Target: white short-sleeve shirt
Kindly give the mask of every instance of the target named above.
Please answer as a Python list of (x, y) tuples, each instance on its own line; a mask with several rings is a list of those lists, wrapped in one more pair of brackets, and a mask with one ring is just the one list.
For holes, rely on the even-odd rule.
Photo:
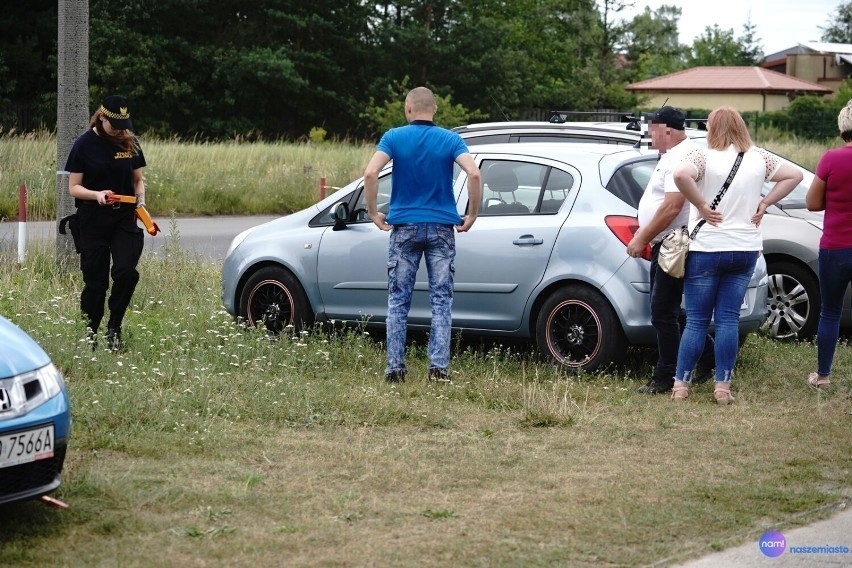
[[(638, 206), (637, 214), (640, 227), (648, 225), (664, 201), (666, 193), (679, 191), (673, 180), (673, 173), (681, 163), (687, 162), (693, 165), (699, 173), (699, 179), (704, 167), (704, 157), (699, 147), (691, 139), (686, 138), (660, 156), (660, 159), (648, 183)], [(683, 208), (665, 229), (651, 239), (651, 243), (658, 243), (662, 237), (673, 229), (687, 225), (689, 217), (689, 202), (685, 202)]]
[[(781, 165), (780, 159), (758, 147), (751, 147), (744, 155), (743, 159), (728, 189), (716, 207), (722, 214), (723, 221), (717, 227), (705, 222), (690, 245), (690, 251), (716, 252), (721, 251), (762, 251), (761, 230), (750, 221), (756, 210), (761, 199), (764, 183), (772, 178)], [(733, 145), (724, 150), (705, 149), (702, 154), (705, 163), (703, 177), (698, 184), (704, 199), (711, 205), (731, 171), (738, 153)], [(690, 206), (689, 228), (691, 232), (701, 219), (695, 206)]]

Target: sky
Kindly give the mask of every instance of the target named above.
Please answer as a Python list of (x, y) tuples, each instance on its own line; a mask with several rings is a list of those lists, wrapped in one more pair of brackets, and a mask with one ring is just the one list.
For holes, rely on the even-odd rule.
[(830, 17), (844, 1), (840, 0), (633, 0), (634, 7), (620, 13), (621, 18), (629, 21), (635, 15), (644, 11), (646, 5), (653, 11), (663, 5), (673, 5), (682, 9), (678, 25), (681, 44), (691, 45), (696, 37), (702, 35), (706, 27), (717, 23), (723, 30), (732, 29), (737, 40), (742, 36), (744, 23), (750, 18), (766, 55), (786, 49), (807, 41), (819, 41), (822, 34), (820, 27), (826, 27)]

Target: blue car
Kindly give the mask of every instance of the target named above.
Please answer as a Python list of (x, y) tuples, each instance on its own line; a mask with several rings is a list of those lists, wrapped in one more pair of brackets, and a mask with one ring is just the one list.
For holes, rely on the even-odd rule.
[(0, 406), (0, 505), (36, 498), (54, 491), (59, 486), (71, 425), (69, 401), (63, 377), (50, 358), (36, 342), (17, 326), (0, 315)]

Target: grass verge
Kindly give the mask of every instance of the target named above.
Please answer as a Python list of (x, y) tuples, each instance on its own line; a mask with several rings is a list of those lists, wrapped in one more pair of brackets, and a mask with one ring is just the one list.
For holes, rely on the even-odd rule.
[(409, 381), (396, 387), (383, 383), (384, 353), (381, 342), (360, 330), (288, 334), (276, 339), (236, 326), (219, 306), (218, 267), (175, 252), (143, 258), (141, 281), (125, 324), (126, 351), (116, 354), (90, 350), (78, 317), (79, 273), (57, 273), (47, 252), (31, 255), (24, 267), (0, 273), (0, 311), (36, 337), (67, 377), (75, 423), (59, 498), (71, 504), (64, 512), (31, 502), (0, 509), (0, 564), (82, 566), (426, 565), (505, 566), (529, 565), (628, 566), (683, 560), (757, 538), (763, 532), (812, 520), (825, 505), (852, 498), (852, 440), (849, 436), (852, 350), (844, 343), (837, 350), (835, 388), (826, 394), (809, 391), (803, 380), (816, 361), (813, 344), (782, 344), (752, 335), (741, 351), (734, 388), (739, 402), (725, 409), (712, 404), (712, 386), (702, 384), (683, 405), (634, 391), (650, 371), (653, 354), (636, 350), (618, 374), (570, 375), (538, 361), (527, 346), (456, 342), (452, 383), (428, 383), (422, 344), (409, 348)]

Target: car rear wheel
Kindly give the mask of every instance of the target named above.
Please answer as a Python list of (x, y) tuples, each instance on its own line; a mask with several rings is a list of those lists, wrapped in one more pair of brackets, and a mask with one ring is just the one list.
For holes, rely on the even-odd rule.
[(797, 264), (788, 262), (777, 262), (768, 264), (769, 281), (767, 295), (768, 317), (762, 328), (774, 339), (801, 340), (810, 340), (815, 333), (818, 323), (820, 303), (819, 283), (815, 275), (807, 268)]
[(279, 267), (265, 267), (254, 273), (248, 280), (242, 291), (240, 302), (240, 314), (249, 326), (263, 326), (271, 333), (279, 333), (289, 326), (297, 331), (312, 324), (314, 318), (306, 294), (297, 280), (287, 271)]
[(538, 347), (542, 356), (569, 368), (595, 371), (621, 362), (626, 351), (626, 339), (617, 316), (605, 297), (590, 288), (574, 285), (562, 288), (553, 293), (544, 303), (536, 321), (536, 338)]

